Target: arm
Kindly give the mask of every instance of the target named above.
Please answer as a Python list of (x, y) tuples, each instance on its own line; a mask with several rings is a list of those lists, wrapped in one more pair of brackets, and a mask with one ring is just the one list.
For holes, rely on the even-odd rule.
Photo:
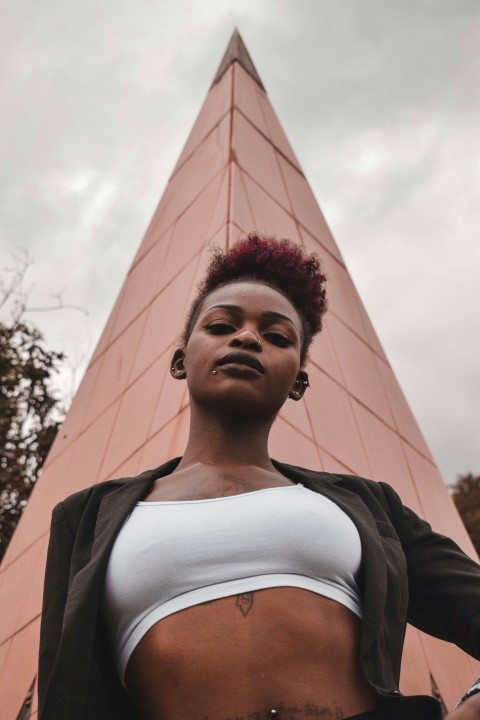
[(450, 539), (433, 531), (429, 524), (403, 505), (397, 493), (388, 485), (380, 483), (390, 508), (393, 522), (406, 556), (409, 584), (409, 598), (408, 621), (424, 632), (455, 644), (475, 658), (480, 659), (480, 566), (470, 558)]
[(42, 708), (50, 679), (54, 666), (61, 638), (64, 613), (69, 583), (70, 562), (74, 540), (74, 536), (64, 510), (63, 503), (59, 503), (53, 510), (52, 516), (44, 585), (40, 639), (38, 685), (39, 707)]

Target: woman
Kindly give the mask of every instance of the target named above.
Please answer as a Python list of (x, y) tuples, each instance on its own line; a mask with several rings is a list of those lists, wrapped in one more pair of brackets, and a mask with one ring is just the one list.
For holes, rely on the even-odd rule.
[[(188, 383), (191, 407), (190, 435), (184, 455), (136, 478), (103, 483), (71, 496), (54, 508), (44, 593), (39, 672), (40, 720), (207, 720), (317, 717), (371, 720), (440, 718), (439, 704), (431, 697), (404, 698), (397, 690), (405, 622), (451, 642), (480, 659), (480, 568), (451, 541), (432, 532), (430, 526), (405, 507), (390, 486), (354, 477), (315, 472), (271, 461), (267, 449), (270, 427), (287, 398), (299, 402), (309, 387), (305, 365), (308, 347), (325, 311), (325, 281), (316, 258), (290, 243), (251, 235), (226, 253), (216, 252), (187, 320), (181, 344), (171, 359), (172, 378)], [(451, 713), (452, 720), (480, 717), (480, 694), (474, 694)]]

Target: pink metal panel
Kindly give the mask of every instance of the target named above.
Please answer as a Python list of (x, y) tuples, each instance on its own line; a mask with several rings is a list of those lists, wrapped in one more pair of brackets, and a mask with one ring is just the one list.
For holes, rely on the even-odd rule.
[(111, 405), (79, 436), (74, 445), (72, 460), (67, 478), (64, 483), (64, 492), (59, 494), (61, 499), (67, 495), (84, 488), (104, 479), (100, 474), (110, 436), (119, 410), (120, 400)]
[(299, 234), (294, 218), (283, 209), (275, 200), (247, 175), (243, 175), (249, 206), (252, 210), (255, 223), (253, 230), (262, 233), (279, 238), (288, 238), (296, 242), (299, 242)]
[(325, 252), (320, 256), (323, 268), (327, 276), (328, 282), (327, 286), (328, 292), (329, 311), (337, 316), (356, 333), (361, 336), (364, 336), (362, 321), (357, 302), (358, 295), (351, 279), (344, 265)]
[[(330, 334), (329, 327), (330, 323), (329, 318), (329, 314), (324, 318), (322, 331), (314, 340), (309, 350), (309, 356), (310, 362), (314, 363), (319, 368), (337, 382), (344, 385), (345, 383), (341, 369)], [(307, 371), (309, 369), (307, 363)]]
[(112, 344), (109, 349), (99, 360), (101, 364), (95, 388), (85, 418), (85, 424), (88, 425), (96, 419), (112, 402), (121, 396), (127, 386), (134, 359), (132, 349), (138, 346), (148, 313), (144, 312), (122, 332)]
[[(157, 227), (158, 216), (159, 212), (157, 207), (157, 210), (153, 216), (149, 224), (142, 240), (135, 255), (129, 270), (129, 274), (143, 258), (158, 244), (168, 248), (171, 241), (171, 236), (173, 232), (173, 224), (170, 224), (167, 229), (163, 228), (162, 232), (159, 232)], [(124, 283), (123, 289), (125, 289), (125, 285)]]
[(187, 385), (185, 380), (176, 380), (170, 375), (171, 356), (175, 348), (171, 345), (162, 357), (164, 361), (162, 365), (163, 378), (159, 396), (156, 404), (152, 421), (149, 428), (148, 436), (149, 438), (157, 434), (159, 430), (165, 426), (179, 411), (183, 407), (188, 404), (188, 398)]
[[(149, 308), (147, 317), (141, 341), (137, 347), (131, 350), (135, 353), (135, 358), (131, 373), (131, 381), (136, 378), (163, 353), (168, 346), (177, 339), (182, 329), (178, 322), (184, 315), (187, 305), (186, 289), (190, 289), (199, 260), (198, 254), (183, 268), (171, 282), (155, 298)], [(178, 262), (182, 261), (181, 255)]]
[(97, 480), (100, 467), (119, 403), (113, 404), (97, 420), (75, 439), (73, 443), (50, 464), (43, 472), (33, 491), (24, 514), (24, 519), (17, 529), (6, 553), (2, 567), (24, 551), (30, 552), (29, 546), (49, 529), (51, 514), (54, 505), (68, 495), (92, 484)]
[(150, 438), (143, 448), (141, 464), (143, 468), (153, 469), (171, 458), (182, 455), (185, 447), (188, 436), (189, 418), (189, 408), (185, 407), (182, 411), (177, 413), (161, 430)]
[(320, 448), (324, 448), (353, 472), (365, 477), (369, 477), (371, 472), (355, 420), (349, 399), (344, 389), (319, 370), (313, 364), (309, 370), (311, 388), (304, 398), (312, 423), (316, 441)]
[(234, 112), (234, 143), (236, 159), (241, 168), (262, 187), (268, 190), (271, 195), (290, 213), (291, 209), (275, 152), (271, 144), (238, 112)]
[(125, 289), (124, 284), (119, 292), (111, 312), (109, 316), (93, 354), (89, 364), (91, 367), (105, 350), (108, 347), (116, 321), (116, 317), (121, 305)]
[(35, 678), (37, 667), (37, 655), (31, 649), (38, 647), (40, 622), (38, 618), (13, 637), (9, 649), (5, 665), (9, 670), (0, 674), (0, 696), (2, 703), (2, 717), (6, 720), (15, 720), (20, 712), (28, 692)]
[(319, 455), (323, 466), (323, 469), (327, 472), (343, 474), (351, 474), (352, 470), (330, 454), (323, 448), (318, 448)]
[(315, 442), (312, 426), (307, 412), (306, 405), (303, 401), (295, 401), (289, 398), (283, 407), (279, 416), (313, 442)]
[(386, 362), (388, 363), (385, 353), (371, 322), (361, 301), (359, 296), (357, 294), (357, 304), (362, 322), (364, 338), (372, 348), (376, 354)]
[(20, 602), (21, 606), (21, 611), (17, 620), (16, 627), (17, 632), (27, 625), (39, 616), (41, 612), (41, 608), (44, 577), (44, 569), (46, 561), (49, 537), (46, 532), (35, 545), (35, 555), (32, 548), (31, 559), (36, 558), (31, 571), (30, 588)]
[(465, 691), (473, 682), (478, 675), (480, 668), (480, 663), (476, 663), (477, 667), (476, 674), (472, 677), (469, 657), (452, 644), (443, 642), (431, 636), (421, 633), (420, 637), (428, 664), (447, 708), (451, 709)]
[(105, 457), (101, 467), (100, 480), (110, 475), (112, 471), (137, 450), (147, 439), (148, 431), (155, 409), (161, 386), (165, 363), (164, 358), (160, 358), (125, 391), (120, 402), (120, 408), (114, 423), (110, 439), (106, 448)]
[(160, 288), (164, 264), (168, 249), (171, 234), (167, 233), (162, 239), (152, 246), (142, 259), (131, 268), (125, 280), (123, 296), (116, 318), (110, 339), (110, 345), (128, 325), (144, 311)]
[(407, 694), (420, 694), (431, 695), (431, 683), (430, 674), (422, 644), (420, 638), (420, 634), (418, 630), (409, 625), (407, 629), (405, 644), (402, 661), (400, 685), (400, 689)]
[(254, 219), (246, 191), (244, 176), (237, 164), (232, 162), (230, 167), (231, 179), (231, 191), (229, 215), (229, 219), (237, 224), (241, 228), (243, 228), (246, 235), (257, 227)]
[(50, 464), (55, 460), (56, 457), (68, 447), (85, 426), (85, 418), (90, 406), (98, 374), (101, 366), (99, 357), (98, 361), (89, 365), (85, 374), (75, 395), (75, 398), (58, 432), (52, 447), (45, 462), (42, 473), (45, 473)]
[(134, 477), (145, 469), (141, 463), (141, 459), (143, 448), (140, 448), (112, 471), (109, 476), (104, 479), (106, 480), (110, 480), (122, 477)]
[(193, 154), (171, 178), (156, 210), (149, 228), (148, 241), (146, 237), (138, 254), (138, 259), (162, 236), (228, 162), (229, 156), (230, 126), (230, 115), (227, 115), (200, 144)]
[(417, 512), (421, 511), (419, 500), (405, 456), (403, 447), (398, 435), (383, 422), (356, 401), (352, 399), (352, 406), (355, 414), (362, 439), (372, 470), (372, 476), (374, 480), (386, 482), (390, 484), (401, 493), (402, 502)]
[(296, 465), (304, 466), (312, 469), (321, 470), (322, 466), (319, 454), (316, 445), (279, 417), (273, 425), (269, 440), (269, 453), (271, 457), (278, 461)]
[(331, 316), (329, 326), (331, 335), (349, 392), (374, 412), (388, 424), (393, 427), (393, 420), (374, 355), (371, 349), (348, 328), (333, 316)]
[(411, 410), (390, 366), (377, 358), (377, 363), (390, 407), (394, 420), (394, 425), (401, 437), (414, 447), (427, 458), (433, 461), (430, 452), (422, 435)]
[(12, 641), (12, 637), (10, 637), (6, 640), (0, 644), (0, 677), (2, 676), (5, 663), (6, 663), (7, 657)]
[(257, 84), (252, 78), (239, 64), (234, 64), (234, 106), (244, 114), (266, 138), (271, 139), (269, 129), (260, 105), (259, 95), (264, 94)]
[(235, 222), (227, 222), (226, 229), (227, 227), (227, 247), (231, 247), (234, 243), (243, 238), (248, 234), (248, 231), (243, 228), (238, 226)]
[(197, 294), (199, 284), (204, 278), (207, 267), (211, 259), (213, 249), (218, 248), (225, 249), (226, 235), (226, 226), (214, 235), (208, 243), (206, 243), (195, 259), (195, 268), (191, 284), (187, 290), (185, 309), (183, 314), (177, 318), (178, 330), (175, 340), (176, 344), (180, 343), (182, 333), (187, 314), (193, 301)]
[(178, 171), (186, 160), (190, 157), (200, 144), (212, 130), (224, 117), (229, 112), (231, 107), (232, 81), (232, 67), (230, 67), (219, 82), (212, 87), (205, 100), (195, 121), (194, 125), (178, 160), (172, 175)]
[(227, 167), (221, 171), (178, 219), (174, 227), (172, 239), (162, 270), (160, 286), (162, 286), (172, 278), (182, 266), (197, 254), (210, 239), (223, 226), (227, 214), (229, 174)]
[(278, 157), (283, 176), (286, 184), (287, 190), (294, 213), (303, 227), (329, 252), (342, 262), (342, 258), (337, 246), (321, 212), (315, 197), (305, 177), (296, 170), (282, 158)]
[(9, 610), (0, 614), (0, 645), (4, 642), (18, 630), (23, 604), (32, 584), (32, 572), (40, 556), (45, 538), (41, 538), (25, 553), (21, 555), (2, 570), (3, 579), (0, 589), (0, 606)]
[(22, 521), (18, 526), (5, 554), (2, 564), (2, 569), (22, 553), (29, 550), (42, 534), (48, 532), (50, 525), (51, 512), (54, 505), (67, 494), (66, 481), (68, 477), (68, 472), (73, 452), (73, 444), (43, 471), (33, 490), (26, 508), (22, 516)]
[(386, 361), (385, 354), (376, 334), (367, 315), (352, 279), (343, 261), (335, 253), (332, 257), (320, 243), (302, 227), (300, 231), (303, 245), (306, 251), (317, 254), (327, 274), (327, 289), (329, 301), (329, 309), (336, 314), (368, 343), (374, 352)]
[(35, 720), (38, 716), (38, 693), (37, 682), (35, 682), (35, 686), (33, 695), (32, 700), (30, 720)]
[(268, 128), (270, 138), (274, 146), (301, 172), (300, 165), (280, 123), (272, 106), (266, 94), (259, 90), (257, 94), (258, 100)]

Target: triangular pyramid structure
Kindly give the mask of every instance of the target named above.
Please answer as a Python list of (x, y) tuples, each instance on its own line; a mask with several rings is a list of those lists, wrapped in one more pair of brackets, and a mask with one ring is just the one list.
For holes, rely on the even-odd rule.
[[(41, 596), (51, 510), (60, 499), (97, 481), (136, 473), (182, 453), (187, 437), (189, 410), (185, 384), (169, 380), (169, 360), (197, 282), (201, 279), (212, 245), (228, 246), (252, 230), (289, 238), (320, 254), (329, 278), (329, 310), (324, 329), (312, 350), (309, 371), (312, 386), (303, 403), (288, 403), (274, 426), (270, 450), (273, 458), (312, 468), (353, 473), (392, 483), (407, 504), (474, 555), (474, 551), (361, 302), (335, 242), (306, 179), (275, 114), (240, 35), (235, 31), (214, 81), (138, 251), (84, 377), (4, 559), (0, 575), (0, 705), (4, 720), (18, 719), (36, 675)], [(410, 627), (403, 661), (402, 688), (406, 694), (431, 693), (433, 681), (448, 708), (480, 673), (477, 664), (453, 646), (427, 637)], [(36, 718), (35, 693), (30, 717)]]

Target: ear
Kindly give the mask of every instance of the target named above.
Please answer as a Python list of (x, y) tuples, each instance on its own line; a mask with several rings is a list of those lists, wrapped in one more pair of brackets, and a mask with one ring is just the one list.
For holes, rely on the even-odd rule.
[(186, 373), (184, 365), (185, 355), (183, 348), (177, 348), (175, 351), (171, 361), (170, 373), (173, 378), (178, 380), (182, 380), (186, 378)]
[(300, 370), (289, 394), (288, 397), (296, 401), (300, 400), (303, 396), (309, 386), (309, 382), (308, 375), (304, 370)]

